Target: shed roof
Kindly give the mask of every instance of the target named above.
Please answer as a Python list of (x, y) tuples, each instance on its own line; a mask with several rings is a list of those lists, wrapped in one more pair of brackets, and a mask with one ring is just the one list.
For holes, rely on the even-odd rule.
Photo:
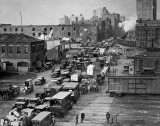
[(49, 105), (43, 104), (36, 106), (35, 109), (42, 109), (48, 106)]
[(55, 95), (51, 98), (53, 99), (63, 99), (72, 93), (70, 92), (60, 91), (62, 92), (59, 92)]
[(39, 39), (23, 34), (0, 34), (0, 42), (12, 42), (12, 43), (16, 42), (14, 43), (18, 42), (22, 42), (25, 43), (23, 42), (29, 43), (41, 41), (44, 41)]
[(50, 114), (52, 112), (46, 111), (42, 111), (44, 112), (41, 112), (32, 119), (32, 121), (39, 121), (43, 120), (46, 116)]
[(27, 108), (20, 111), (23, 112), (30, 113), (34, 111), (34, 109), (31, 109)]
[(72, 89), (76, 88), (76, 86), (80, 83), (76, 82), (63, 82), (62, 85), (63, 85), (62, 89)]

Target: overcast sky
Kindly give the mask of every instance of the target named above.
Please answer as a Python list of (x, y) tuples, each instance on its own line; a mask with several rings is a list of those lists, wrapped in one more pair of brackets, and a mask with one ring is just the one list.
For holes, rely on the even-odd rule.
[[(73, 14), (78, 15), (82, 13), (85, 19), (89, 19), (92, 17), (93, 13), (93, 9), (95, 9), (101, 7), (106, 7), (109, 11), (110, 12), (115, 12), (121, 14), (119, 15), (124, 15), (127, 17), (131, 16), (136, 14), (136, 0), (0, 0), (0, 24), (5, 23), (9, 23), (15, 25), (20, 25), (20, 11), (21, 11), (23, 19), (23, 25), (47, 25), (49, 24), (54, 25), (52, 24), (57, 25), (59, 22), (59, 18), (61, 18), (65, 15), (69, 16), (70, 18), (71, 14)], [(157, 14), (160, 19), (160, 8), (158, 8), (157, 12), (159, 12), (158, 14)], [(160, 1), (160, 0), (156, 0), (158, 1), (158, 6), (156, 7), (160, 7)]]

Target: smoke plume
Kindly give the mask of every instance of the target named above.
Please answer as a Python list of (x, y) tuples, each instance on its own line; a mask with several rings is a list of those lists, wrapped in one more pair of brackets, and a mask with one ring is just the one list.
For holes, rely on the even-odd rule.
[(130, 17), (125, 21), (121, 23), (119, 23), (119, 26), (124, 28), (125, 32), (132, 30), (136, 29), (135, 28), (137, 18), (138, 17), (134, 15)]
[(39, 37), (39, 39), (44, 40), (44, 39), (47, 40), (52, 39), (53, 35), (54, 28), (50, 31), (49, 35), (40, 34), (42, 35)]

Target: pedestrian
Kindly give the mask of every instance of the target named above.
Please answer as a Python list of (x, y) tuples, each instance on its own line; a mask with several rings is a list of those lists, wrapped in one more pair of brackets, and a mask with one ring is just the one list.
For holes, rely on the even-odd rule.
[(110, 113), (108, 111), (106, 114), (106, 118), (109, 125)]
[(27, 86), (25, 86), (23, 90), (24, 96), (26, 95)]
[(75, 123), (77, 126), (78, 122), (78, 114), (76, 114), (75, 121), (76, 119)]
[(83, 113), (81, 113), (81, 121), (83, 124), (84, 117), (85, 119), (85, 114)]

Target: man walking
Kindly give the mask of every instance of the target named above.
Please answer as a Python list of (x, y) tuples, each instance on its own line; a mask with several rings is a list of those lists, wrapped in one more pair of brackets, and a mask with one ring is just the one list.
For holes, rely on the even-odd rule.
[(84, 117), (85, 119), (85, 114), (83, 113), (81, 113), (81, 121), (83, 124)]
[(110, 113), (108, 111), (106, 114), (106, 118), (109, 125)]

